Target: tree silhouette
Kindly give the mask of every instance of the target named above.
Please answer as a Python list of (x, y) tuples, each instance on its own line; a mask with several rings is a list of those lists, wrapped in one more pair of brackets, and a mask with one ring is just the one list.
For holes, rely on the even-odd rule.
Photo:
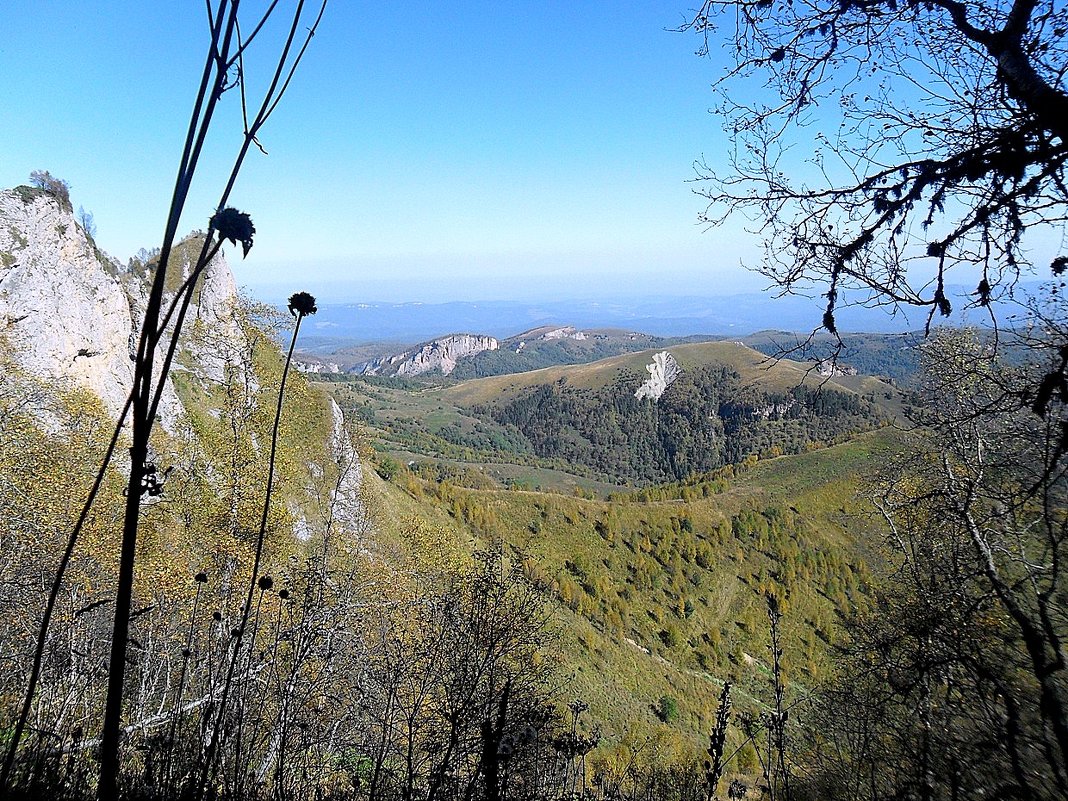
[[(735, 145), (728, 170), (699, 165), (703, 193), (710, 201), (703, 219), (714, 224), (737, 212), (757, 221), (766, 243), (760, 270), (787, 292), (821, 287), (826, 299), (823, 327), (836, 334), (835, 310), (848, 303), (920, 307), (932, 318), (952, 311), (945, 280), (967, 266), (977, 268), (973, 305), (986, 307), (1028, 267), (1029, 230), (1063, 226), (1068, 196), (1064, 165), (1068, 155), (1068, 38), (1068, 6), (1055, 1), (1025, 0), (708, 0), (684, 27), (703, 36), (700, 53), (709, 54), (722, 33), (734, 63), (715, 85)], [(1068, 262), (1061, 254), (1050, 265), (1059, 274)]]

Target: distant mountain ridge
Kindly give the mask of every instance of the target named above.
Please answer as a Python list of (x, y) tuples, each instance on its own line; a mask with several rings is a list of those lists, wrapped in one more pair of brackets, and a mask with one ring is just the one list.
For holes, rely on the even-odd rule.
[[(770, 291), (719, 296), (637, 296), (620, 299), (566, 299), (544, 302), (507, 301), (420, 303), (332, 303), (325, 297), (304, 341), (306, 349), (315, 350), (320, 344), (329, 348), (362, 343), (408, 343), (428, 341), (446, 332), (475, 331), (500, 339), (514, 336), (517, 330), (569, 326), (582, 330), (610, 328), (628, 329), (658, 336), (712, 335), (717, 336), (742, 336), (768, 329), (809, 332), (820, 326), (825, 298), (794, 295), (775, 297)], [(850, 306), (836, 312), (839, 330), (846, 332), (892, 333), (920, 329), (927, 323), (926, 310), (918, 309), (892, 315), (885, 309)], [(946, 289), (955, 309), (965, 309), (974, 299), (974, 287), (957, 286)], [(982, 326), (989, 318), (979, 314), (969, 321)], [(1024, 297), (1034, 288), (1030, 284), (1019, 287)], [(961, 324), (961, 314), (955, 314), (950, 323)]]
[(848, 375), (857, 373), (884, 377), (906, 386), (919, 370), (922, 332), (853, 334), (846, 338), (844, 350), (829, 333), (809, 336), (771, 329), (740, 337), (691, 336), (685, 337), (663, 337), (632, 331), (608, 329), (579, 329), (573, 326), (546, 326), (501, 339), (482, 337), (483, 345), (475, 346), (471, 335), (449, 335), (412, 346), (360, 346), (319, 353), (303, 351), (297, 357), (298, 368), (304, 372), (338, 376), (351, 375), (408, 377), (426, 381), (447, 376), (451, 381), (517, 374), (549, 367), (586, 364), (641, 351), (704, 342), (728, 341), (746, 345), (768, 357), (818, 363), (812, 368), (823, 374)]
[(406, 377), (445, 376), (462, 380), (479, 377), (524, 372), (554, 365), (587, 363), (609, 357), (691, 340), (693, 338), (665, 338), (632, 331), (600, 329), (582, 330), (570, 325), (537, 327), (502, 339), (483, 334), (453, 333), (410, 346), (384, 347), (369, 358), (367, 348), (341, 348), (329, 353), (302, 350), (297, 361), (298, 369), (308, 373)]
[(416, 376), (435, 372), (448, 376), (456, 367), (460, 360), (487, 351), (496, 351), (500, 344), (494, 337), (465, 333), (448, 335), (395, 355), (376, 358), (353, 366), (349, 372), (361, 375), (392, 375), (404, 377)]

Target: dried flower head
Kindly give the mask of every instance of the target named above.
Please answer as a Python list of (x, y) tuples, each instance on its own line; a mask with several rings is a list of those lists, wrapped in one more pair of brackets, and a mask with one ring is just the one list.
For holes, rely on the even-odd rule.
[(268, 591), (272, 589), (273, 585), (273, 579), (267, 575), (263, 575), (258, 580), (257, 585), (261, 591)]
[(289, 598), (290, 594), (287, 589), (283, 589), (279, 591), (278, 595), (280, 599), (285, 600)]
[(231, 207), (227, 207), (216, 212), (210, 220), (210, 225), (218, 232), (221, 239), (231, 241), (234, 245), (241, 243), (243, 250), (243, 256), (247, 256), (253, 244), (253, 237), (255, 233), (255, 229), (249, 214), (237, 210)]
[(312, 295), (306, 292), (298, 292), (290, 296), (288, 303), (288, 310), (295, 316), (305, 316), (317, 313), (316, 299)]
[(208, 579), (206, 572), (198, 572), (195, 576), (195, 582), (198, 583), (203, 584), (207, 583)]
[(222, 616), (221, 612), (216, 610), (212, 613), (212, 617), (214, 621), (219, 622), (222, 620)]

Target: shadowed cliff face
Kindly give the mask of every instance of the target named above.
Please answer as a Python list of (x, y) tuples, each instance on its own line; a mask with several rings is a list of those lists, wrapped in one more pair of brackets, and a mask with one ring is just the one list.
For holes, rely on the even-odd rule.
[[(99, 251), (70, 211), (64, 209), (56, 199), (42, 190), (21, 187), (0, 192), (0, 330), (17, 364), (39, 378), (86, 388), (99, 397), (111, 414), (119, 415), (132, 383), (133, 363), (147, 291), (146, 275), (128, 270)], [(213, 325), (232, 328), (232, 308), (237, 296), (233, 277), (224, 259), (219, 256), (205, 272), (191, 315)], [(160, 419), (165, 429), (173, 430), (183, 406), (169, 385), (160, 406)], [(188, 275), (189, 265), (180, 258), (171, 267), (184, 277)], [(211, 378), (211, 359), (200, 358), (206, 378)]]

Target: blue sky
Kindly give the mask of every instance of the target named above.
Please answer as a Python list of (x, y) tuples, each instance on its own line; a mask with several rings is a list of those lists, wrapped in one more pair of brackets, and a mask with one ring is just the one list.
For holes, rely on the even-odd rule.
[[(584, 296), (641, 292), (719, 294), (760, 287), (763, 281), (739, 268), (741, 259), (756, 260), (757, 242), (734, 228), (705, 232), (696, 219), (704, 204), (692, 191), (693, 161), (703, 156), (713, 162), (728, 149), (708, 88), (722, 67), (694, 55), (695, 38), (666, 30), (682, 22), (688, 3), (508, 2), (450, 4), (333, 1), (292, 88), (261, 137), (270, 156), (250, 159), (233, 196), (233, 204), (252, 213), (259, 234), (247, 262), (229, 254), (239, 281), (264, 296), (306, 289), (336, 300), (433, 300)], [(23, 184), (32, 169), (47, 169), (71, 182), (73, 202), (94, 213), (100, 246), (121, 259), (158, 244), (207, 36), (203, 2), (41, 2), (5, 6), (0, 44), (0, 109), (0, 186)], [(241, 133), (233, 92), (190, 200), (186, 229), (204, 226)], [(249, 60), (250, 76), (266, 74), (264, 60)]]

